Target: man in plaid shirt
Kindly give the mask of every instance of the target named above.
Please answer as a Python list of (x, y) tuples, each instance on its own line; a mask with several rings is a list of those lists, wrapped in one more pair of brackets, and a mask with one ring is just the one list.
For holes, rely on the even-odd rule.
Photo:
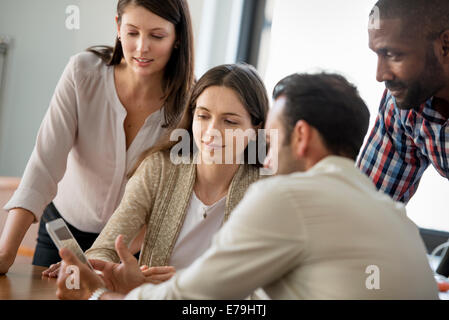
[(395, 200), (407, 203), (414, 194), (425, 170), (431, 163), (444, 178), (449, 178), (449, 11), (449, 0), (380, 0), (371, 14), (372, 19), (380, 18), (369, 29), (370, 47), (378, 56), (377, 80), (385, 83), (387, 89), (383, 96), (375, 125), (359, 158), (358, 167), (372, 179), (377, 188), (388, 194)]

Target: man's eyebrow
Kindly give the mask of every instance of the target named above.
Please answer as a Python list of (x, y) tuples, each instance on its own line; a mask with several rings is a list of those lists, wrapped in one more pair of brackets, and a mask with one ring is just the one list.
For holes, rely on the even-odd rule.
[(371, 50), (378, 54), (380, 54), (384, 55), (389, 52), (394, 53), (399, 53), (404, 51), (400, 49), (400, 48), (388, 46), (384, 46), (373, 49), (375, 48), (371, 48)]
[(387, 52), (394, 51), (392, 50), (391, 49), (387, 47), (382, 47), (384, 48), (380, 48), (375, 51), (381, 54), (386, 54)]

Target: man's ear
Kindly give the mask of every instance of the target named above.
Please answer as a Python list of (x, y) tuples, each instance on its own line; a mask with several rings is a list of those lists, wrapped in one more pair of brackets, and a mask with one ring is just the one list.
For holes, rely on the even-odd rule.
[(292, 132), (291, 142), (294, 152), (295, 156), (299, 158), (303, 158), (306, 154), (309, 148), (310, 141), (311, 135), (311, 127), (305, 120), (299, 120), (296, 124)]
[(441, 34), (439, 39), (441, 43), (441, 47), (439, 48), (441, 51), (441, 56), (443, 60), (443, 63), (449, 63), (449, 30), (446, 30)]

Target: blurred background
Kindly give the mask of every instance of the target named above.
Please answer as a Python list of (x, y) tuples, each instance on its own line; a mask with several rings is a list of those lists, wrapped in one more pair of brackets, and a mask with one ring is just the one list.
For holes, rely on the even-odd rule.
[[(376, 0), (188, 0), (193, 18), (196, 50), (196, 76), (200, 77), (207, 69), (220, 64), (244, 61), (256, 66), (265, 81), (269, 94), (280, 79), (295, 72), (333, 71), (344, 75), (357, 85), (371, 112), (371, 127), (375, 120), (384, 85), (375, 81), (376, 55), (368, 49), (368, 16)], [(70, 57), (90, 46), (102, 44), (113, 45), (116, 34), (115, 16), (117, 0), (0, 0), (0, 177), (21, 177), (32, 150), (38, 129), (46, 111), (57, 82)], [(449, 210), (444, 198), (449, 194), (449, 182), (440, 176), (430, 167), (426, 172), (417, 193), (407, 207), (409, 217), (422, 228), (449, 231)], [(79, 21), (73, 20), (78, 11)]]

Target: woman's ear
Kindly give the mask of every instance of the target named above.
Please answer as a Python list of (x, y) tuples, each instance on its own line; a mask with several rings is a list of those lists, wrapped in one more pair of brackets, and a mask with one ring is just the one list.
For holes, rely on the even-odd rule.
[(263, 128), (263, 124), (262, 122), (258, 125), (253, 127), (253, 128), (255, 135), (250, 138), (250, 141), (257, 141), (258, 134), (258, 130), (262, 129)]
[(120, 38), (120, 32), (121, 26), (119, 22), (119, 17), (117, 16), (116, 15), (115, 19), (117, 27), (117, 37)]

